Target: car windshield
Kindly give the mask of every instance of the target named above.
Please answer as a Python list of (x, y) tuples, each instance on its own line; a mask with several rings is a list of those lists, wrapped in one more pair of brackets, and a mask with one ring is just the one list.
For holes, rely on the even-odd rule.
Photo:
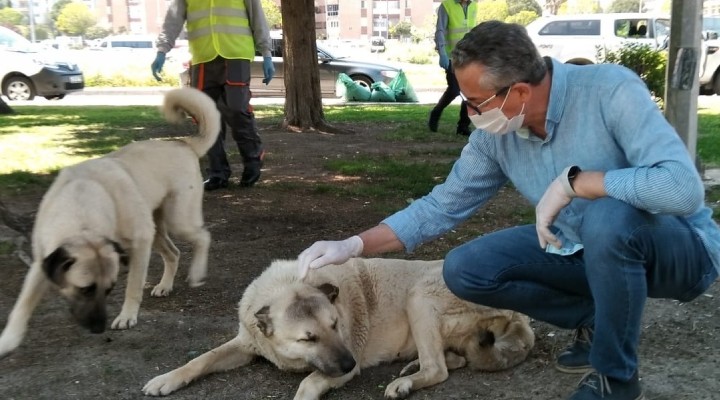
[(10, 50), (14, 51), (25, 52), (36, 52), (37, 50), (32, 46), (31, 42), (22, 36), (11, 30), (0, 26), (0, 49)]

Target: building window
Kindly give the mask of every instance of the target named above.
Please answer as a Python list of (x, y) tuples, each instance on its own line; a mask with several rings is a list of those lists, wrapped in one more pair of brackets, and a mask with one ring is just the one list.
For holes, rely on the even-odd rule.
[(330, 16), (338, 16), (339, 12), (339, 5), (337, 4), (328, 4), (327, 7), (327, 15)]
[(329, 28), (339, 28), (339, 21), (335, 20), (332, 20), (328, 22), (329, 26)]

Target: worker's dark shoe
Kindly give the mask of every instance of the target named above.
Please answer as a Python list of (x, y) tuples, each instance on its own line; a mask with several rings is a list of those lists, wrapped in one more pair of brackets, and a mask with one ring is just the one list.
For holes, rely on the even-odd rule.
[(265, 153), (263, 150), (259, 157), (255, 157), (249, 158), (244, 162), (244, 168), (241, 179), (240, 184), (241, 187), (250, 187), (254, 185), (260, 178), (261, 174), (261, 169), (263, 165), (263, 161)]
[(212, 177), (204, 181), (204, 190), (207, 191), (211, 191), (216, 190), (222, 188), (227, 188), (228, 186), (228, 181), (220, 178), (218, 177)]
[(589, 356), (593, 334), (592, 328), (582, 327), (575, 331), (572, 344), (557, 357), (555, 366), (557, 370), (566, 373), (573, 373), (577, 374), (586, 373), (592, 370), (589, 360)]
[(441, 113), (436, 112), (434, 108), (429, 114), (428, 127), (431, 132), (437, 132), (438, 130), (439, 121), (441, 114)]
[(642, 400), (645, 398), (639, 380), (637, 371), (629, 381), (622, 381), (606, 376), (595, 371), (590, 371), (581, 380), (576, 390), (568, 400)]
[(457, 135), (468, 136), (471, 134), (472, 130), (467, 126), (462, 126), (458, 125), (456, 131), (456, 133)]

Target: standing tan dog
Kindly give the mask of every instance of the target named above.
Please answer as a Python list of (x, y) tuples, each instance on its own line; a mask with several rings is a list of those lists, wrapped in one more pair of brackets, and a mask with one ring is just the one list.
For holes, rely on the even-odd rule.
[(0, 340), (0, 358), (19, 347), (25, 334), (30, 316), (51, 283), (58, 286), (61, 294), (69, 301), (71, 313), (81, 325), (96, 333), (104, 332), (107, 318), (106, 298), (116, 281), (121, 263), (129, 267), (128, 281), (122, 310), (112, 323), (112, 329), (127, 329), (136, 325), (152, 248), (160, 253), (164, 262), (164, 272), (160, 283), (153, 288), (151, 296), (167, 296), (172, 290), (180, 253), (168, 236), (168, 231), (190, 242), (194, 248), (188, 279), (190, 286), (201, 286), (206, 275), (210, 234), (204, 227), (202, 212), (203, 183), (198, 158), (207, 152), (216, 140), (220, 129), (220, 116), (213, 101), (198, 89), (182, 88), (166, 93), (163, 109), (167, 121), (180, 122), (190, 113), (198, 122), (199, 134), (182, 140), (149, 140), (132, 143), (103, 157), (83, 162), (63, 169), (42, 199), (36, 218), (32, 236), (33, 262)]
[(167, 395), (203, 375), (246, 365), (256, 356), (264, 357), (282, 370), (314, 371), (301, 382), (295, 400), (319, 399), (328, 389), (341, 387), (364, 368), (388, 361), (418, 358), (402, 369), (401, 374), (417, 369), (416, 373), (396, 379), (387, 386), (385, 393), (386, 398), (403, 398), (412, 391), (442, 382), (448, 378), (448, 370), (465, 366), (490, 371), (505, 369), (522, 362), (534, 345), (534, 335), (526, 316), (518, 313), (481, 306), (460, 300), (449, 291), (442, 280), (442, 261), (418, 261), (355, 258), (344, 264), (315, 270), (303, 281), (297, 279), (297, 261), (276, 261), (259, 277), (248, 286), (239, 303), (239, 333), (234, 339), (200, 356), (181, 367), (151, 380), (143, 388), (145, 395)]

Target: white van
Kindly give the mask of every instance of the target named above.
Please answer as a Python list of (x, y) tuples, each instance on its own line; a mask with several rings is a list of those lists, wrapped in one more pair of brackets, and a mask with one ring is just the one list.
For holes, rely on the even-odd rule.
[(656, 49), (662, 48), (665, 44), (670, 32), (670, 17), (666, 15), (661, 15), (642, 13), (613, 13), (603, 14), (558, 15), (538, 18), (526, 27), (529, 34), (542, 56), (550, 56), (562, 62), (585, 65), (598, 62), (598, 55), (603, 56), (607, 50), (614, 51), (619, 49), (626, 43), (630, 42), (647, 44)]
[(100, 41), (99, 45), (93, 47), (93, 49), (100, 50), (155, 50), (155, 37), (144, 35), (118, 35), (114, 36), (110, 36)]
[(9, 29), (0, 26), (0, 88), (2, 92), (9, 100), (31, 100), (36, 96), (42, 96), (48, 99), (61, 99), (68, 93), (81, 90), (85, 87), (83, 74), (77, 65), (61, 58), (56, 50), (41, 50), (31, 44), (29, 40)]

